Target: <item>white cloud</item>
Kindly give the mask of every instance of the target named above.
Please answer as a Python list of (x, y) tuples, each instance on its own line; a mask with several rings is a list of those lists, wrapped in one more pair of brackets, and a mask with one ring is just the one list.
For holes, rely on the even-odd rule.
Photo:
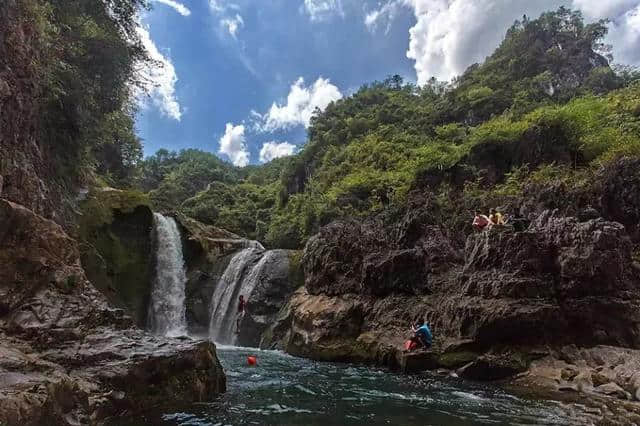
[(219, 0), (209, 0), (209, 5), (210, 9), (214, 12), (220, 12), (224, 11), (225, 8), (224, 7), (220, 2)]
[(209, 0), (209, 7), (211, 11), (215, 13), (219, 13), (223, 12), (227, 10), (240, 10), (240, 6), (238, 4), (229, 2), (225, 0)]
[(380, 23), (384, 21), (386, 24), (385, 34), (389, 32), (392, 23), (398, 10), (403, 5), (403, 0), (390, 0), (378, 9), (375, 9), (366, 14), (365, 19), (365, 26), (371, 31), (375, 31)]
[[(237, 33), (245, 24), (243, 17), (237, 12), (241, 9), (238, 4), (228, 2), (224, 0), (209, 0), (209, 6), (211, 13), (215, 19), (217, 19), (220, 26), (224, 29), (235, 39), (237, 39)], [(247, 67), (251, 70), (250, 66)]]
[(301, 76), (291, 87), (288, 95), (286, 104), (280, 105), (274, 102), (268, 112), (262, 116), (264, 122), (262, 126), (262, 131), (274, 131), (280, 129), (284, 129), (301, 125), (308, 127), (311, 118), (316, 108), (323, 110), (332, 102), (341, 99), (343, 96), (335, 85), (331, 84), (328, 79), (318, 78), (312, 86), (305, 87), (304, 80)]
[(610, 33), (604, 42), (613, 44), (614, 48), (613, 52), (616, 62), (640, 65), (640, 0), (436, 0), (391, 0), (365, 17), (365, 24), (370, 29), (374, 29), (382, 19), (392, 20), (397, 7), (403, 5), (412, 9), (417, 22), (409, 31), (409, 46), (407, 57), (414, 60), (418, 84), (423, 84), (432, 77), (442, 80), (448, 80), (461, 73), (472, 63), (483, 61), (501, 42), (508, 27), (516, 20), (523, 16), (536, 17), (545, 11), (554, 10), (561, 6), (565, 6), (580, 9), (589, 21), (605, 18), (611, 18)]
[(483, 61), (500, 43), (506, 30), (514, 21), (524, 15), (536, 16), (547, 10), (554, 9), (559, 2), (555, 0), (407, 0), (404, 2), (412, 7), (417, 21), (416, 25), (409, 30), (410, 40), (407, 57), (415, 61), (418, 84), (423, 84), (433, 76), (440, 80), (447, 80), (462, 73), (470, 64)]
[(625, 14), (629, 10), (638, 7), (639, 3), (638, 0), (573, 0), (573, 7), (582, 10), (584, 14), (587, 18), (599, 19), (605, 17), (613, 20), (620, 16)]
[(628, 10), (618, 17), (613, 19), (609, 27), (609, 34), (606, 40), (614, 46), (613, 54), (615, 62), (625, 64), (640, 66), (640, 2), (636, 7)]
[(291, 155), (295, 152), (296, 146), (287, 142), (283, 142), (279, 143), (274, 141), (264, 143), (260, 151), (260, 161), (264, 163), (272, 160), (278, 158)]
[(220, 21), (220, 24), (227, 29), (230, 35), (235, 39), (237, 34), (238, 29), (244, 26), (244, 21), (242, 17), (238, 14), (236, 14), (235, 17), (231, 17), (225, 18)]
[(166, 5), (172, 8), (177, 11), (177, 12), (183, 16), (188, 16), (192, 13), (191, 12), (186, 6), (174, 0), (154, 0), (160, 3)]
[[(151, 38), (148, 29), (139, 24), (137, 31), (142, 43), (153, 63), (146, 65), (137, 70), (144, 83), (145, 88), (153, 105), (160, 110), (161, 113), (180, 122), (182, 114), (181, 107), (175, 95), (175, 86), (178, 80), (175, 68), (170, 59), (161, 53)], [(143, 106), (148, 106), (147, 98), (140, 92), (138, 98)]]
[(305, 0), (303, 5), (304, 9), (312, 21), (322, 21), (336, 14), (344, 17), (344, 12), (341, 0)]
[(226, 124), (225, 134), (220, 138), (219, 143), (220, 144), (219, 153), (227, 155), (228, 157), (235, 166), (244, 167), (249, 163), (249, 153), (246, 146), (245, 129), (244, 125), (235, 126), (231, 123)]

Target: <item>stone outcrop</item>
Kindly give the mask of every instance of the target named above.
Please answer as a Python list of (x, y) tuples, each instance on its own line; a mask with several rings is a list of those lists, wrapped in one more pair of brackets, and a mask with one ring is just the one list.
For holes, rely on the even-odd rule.
[(125, 310), (141, 328), (145, 326), (154, 270), (155, 252), (152, 234), (153, 215), (145, 196), (138, 193), (106, 188), (92, 191), (81, 205), (82, 209), (79, 232), (82, 243), (80, 247), (82, 267), (91, 283), (106, 296), (110, 303)]
[(600, 198), (600, 203), (602, 207), (603, 215), (611, 220), (614, 220), (624, 225), (628, 232), (636, 243), (640, 242), (640, 191), (637, 190), (640, 186), (640, 159), (634, 158), (622, 158), (602, 170), (600, 178), (603, 186)]
[[(631, 242), (622, 224), (598, 219), (582, 221), (546, 211), (538, 216), (526, 232), (516, 232), (507, 227), (469, 236), (463, 255), (458, 254), (445, 234), (423, 219), (418, 219), (418, 225), (407, 226), (411, 233), (380, 229), (376, 223), (338, 223), (326, 228), (306, 245), (304, 259), (306, 283), (282, 310), (263, 345), (267, 347), (280, 347), (291, 353), (318, 359), (366, 361), (398, 367), (402, 364), (401, 343), (408, 335), (410, 322), (421, 316), (430, 323), (435, 335), (434, 356), (428, 356), (430, 368), (462, 369), (458, 375), (479, 379), (500, 379), (524, 371), (531, 361), (548, 355), (548, 348), (568, 345), (613, 345), (632, 348), (640, 346), (640, 277), (633, 264)], [(366, 260), (407, 252), (422, 251), (419, 272), (396, 287), (384, 278), (393, 262), (370, 262)]]
[(133, 320), (120, 309), (111, 307), (107, 300), (86, 278), (80, 262), (80, 255), (76, 242), (67, 235), (61, 227), (24, 207), (0, 199), (0, 293), (2, 300), (0, 311), (0, 424), (93, 424), (107, 417), (147, 409), (169, 398), (179, 402), (204, 401), (225, 390), (225, 379), (213, 345), (208, 342), (160, 338), (147, 335), (135, 327)]
[(213, 293), (230, 260), (235, 252), (249, 246), (252, 242), (223, 229), (204, 224), (182, 214), (178, 214), (174, 217), (180, 225), (183, 242), (183, 252), (188, 281), (185, 285), (185, 299), (187, 323), (191, 334), (196, 335), (207, 335), (210, 321), (210, 304)]
[(300, 274), (300, 266), (297, 261), (298, 252), (289, 250), (269, 250), (264, 253), (252, 272), (256, 283), (247, 302), (247, 313), (240, 325), (240, 330), (237, 343), (242, 346), (259, 347), (262, 335), (274, 321), (283, 305), (285, 305), (296, 288), (303, 283)]
[(34, 18), (29, 15), (28, 8), (19, 0), (5, 0), (0, 6), (0, 79), (0, 196), (26, 206), (39, 214), (63, 224), (70, 224), (73, 220), (70, 206), (74, 205), (74, 198), (68, 193), (69, 187), (77, 183), (66, 182), (67, 188), (57, 179), (56, 162), (52, 161), (57, 147), (47, 146), (39, 132), (39, 102), (43, 96), (42, 84), (47, 79), (42, 74), (41, 60), (44, 51), (49, 48), (33, 25)]

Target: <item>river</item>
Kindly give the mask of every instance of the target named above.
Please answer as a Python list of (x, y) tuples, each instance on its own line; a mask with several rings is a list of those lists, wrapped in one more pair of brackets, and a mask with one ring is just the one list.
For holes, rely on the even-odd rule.
[[(535, 401), (519, 398), (491, 385), (475, 384), (453, 378), (442, 378), (432, 374), (412, 375), (395, 374), (386, 370), (346, 364), (317, 362), (294, 357), (275, 351), (262, 351), (248, 348), (218, 347), (218, 354), (227, 375), (228, 392), (213, 402), (182, 407), (167, 406), (146, 416), (117, 421), (113, 426), (166, 425), (198, 426), (229, 425), (451, 425), (567, 425), (584, 423), (571, 417), (561, 405), (547, 401)], [(247, 366), (248, 355), (256, 355), (258, 361), (256, 366)]]

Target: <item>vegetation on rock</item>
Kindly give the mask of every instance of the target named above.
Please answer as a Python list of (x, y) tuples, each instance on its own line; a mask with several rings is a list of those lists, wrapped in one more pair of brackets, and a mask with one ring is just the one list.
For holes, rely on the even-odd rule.
[(433, 80), (423, 88), (404, 83), (399, 76), (364, 86), (352, 96), (333, 103), (312, 118), (308, 142), (298, 154), (258, 167), (238, 169), (220, 161), (211, 154), (189, 150), (178, 154), (161, 151), (143, 162), (143, 181), (157, 207), (169, 209), (177, 208), (198, 219), (262, 241), (271, 247), (300, 248), (322, 226), (340, 218), (373, 216), (382, 213), (389, 219), (406, 208), (412, 190), (434, 191), (442, 219), (462, 238), (468, 231), (469, 210), (500, 206), (512, 213), (536, 187), (558, 186), (594, 196), (598, 180), (591, 178), (619, 157), (640, 155), (640, 89), (637, 72), (612, 68), (602, 40), (607, 31), (606, 21), (585, 24), (579, 12), (561, 8), (533, 20), (526, 18), (515, 23), (507, 32), (505, 40), (484, 63), (473, 65), (449, 85)]

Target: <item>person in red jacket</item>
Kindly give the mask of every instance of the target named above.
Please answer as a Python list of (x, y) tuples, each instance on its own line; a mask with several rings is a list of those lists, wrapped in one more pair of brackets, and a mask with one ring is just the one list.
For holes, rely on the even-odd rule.
[(481, 231), (485, 229), (491, 225), (492, 223), (490, 219), (486, 215), (480, 214), (480, 213), (476, 211), (475, 214), (472, 224), (475, 230), (477, 231)]

